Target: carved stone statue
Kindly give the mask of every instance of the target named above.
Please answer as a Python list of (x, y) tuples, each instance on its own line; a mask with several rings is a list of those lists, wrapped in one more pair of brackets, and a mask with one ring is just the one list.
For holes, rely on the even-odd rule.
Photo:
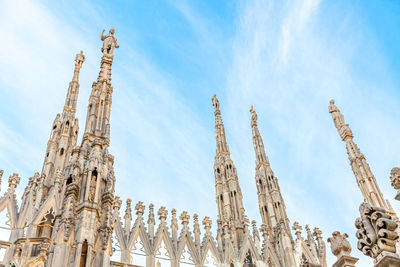
[(397, 223), (393, 221), (391, 216), (385, 212), (385, 209), (372, 206), (368, 203), (365, 202), (361, 204), (359, 209), (361, 217), (357, 218), (355, 222), (355, 225), (357, 229), (356, 236), (358, 240), (358, 244), (357, 245), (358, 249), (368, 256), (375, 259), (384, 252), (389, 253), (395, 253), (396, 249), (395, 245), (399, 235), (395, 231), (397, 227)]
[(399, 167), (396, 167), (392, 168), (390, 175), (391, 184), (398, 192), (395, 198), (396, 200), (400, 200), (400, 169)]
[(89, 195), (88, 197), (90, 201), (94, 201), (95, 193), (96, 185), (96, 181), (95, 177), (92, 177), (90, 182)]
[(119, 48), (119, 46), (117, 43), (117, 39), (114, 35), (115, 31), (114, 27), (109, 30), (109, 34), (104, 36), (105, 29), (103, 29), (101, 37), (102, 42), (103, 40), (103, 45), (101, 51), (105, 54), (112, 56), (114, 52), (114, 48)]

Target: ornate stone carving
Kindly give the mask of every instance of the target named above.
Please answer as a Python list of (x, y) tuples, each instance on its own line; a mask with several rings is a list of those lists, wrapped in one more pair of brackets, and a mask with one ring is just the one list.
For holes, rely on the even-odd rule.
[(180, 220), (182, 221), (181, 223), (185, 229), (189, 223), (190, 217), (186, 211), (183, 211), (180, 216)]
[(9, 177), (9, 188), (12, 190), (14, 190), (18, 185), (20, 181), (20, 177), (17, 175), (19, 174), (13, 173), (14, 174)]
[(392, 168), (390, 175), (391, 184), (398, 192), (395, 198), (396, 200), (400, 200), (400, 169), (399, 167), (396, 167)]
[(292, 229), (296, 232), (295, 233), (296, 237), (298, 240), (301, 239), (302, 227), (298, 222), (294, 222)]
[(211, 228), (212, 224), (212, 220), (207, 216), (203, 219), (202, 223), (204, 227), (204, 228), (206, 231), (207, 233)]
[(396, 249), (395, 245), (398, 235), (395, 231), (397, 227), (396, 222), (392, 220), (391, 216), (385, 212), (383, 208), (371, 206), (369, 203), (365, 202), (361, 204), (359, 209), (361, 217), (357, 218), (355, 222), (355, 225), (357, 229), (356, 236), (358, 239), (358, 249), (364, 253), (364, 254), (373, 258), (377, 258), (382, 252), (388, 252), (395, 253)]
[(135, 206), (136, 213), (138, 216), (142, 216), (144, 214), (145, 206), (144, 206), (142, 201), (139, 201)]
[(160, 221), (165, 222), (165, 221), (167, 217), (168, 212), (164, 206), (162, 206), (161, 208), (160, 206), (160, 210), (159, 208), (157, 215), (158, 213), (159, 219)]
[(350, 244), (347, 239), (348, 237), (349, 236), (345, 233), (341, 235), (339, 231), (336, 231), (332, 233), (332, 237), (328, 238), (327, 242), (331, 243), (331, 250), (332, 252), (338, 259), (344, 255), (349, 257), (351, 252), (351, 248)]

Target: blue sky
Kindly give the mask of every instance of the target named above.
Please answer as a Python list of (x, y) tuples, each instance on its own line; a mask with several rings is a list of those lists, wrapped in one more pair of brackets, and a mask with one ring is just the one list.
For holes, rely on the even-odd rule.
[[(214, 121), (211, 97), (215, 93), (219, 98), (232, 158), (238, 170), (247, 216), (260, 222), (254, 176), (254, 157), (248, 108), (253, 104), (259, 116), (259, 126), (272, 167), (278, 178), (291, 221), (320, 227), (327, 239), (335, 229), (349, 234), (354, 255), (361, 258), (359, 266), (368, 265), (368, 260), (356, 250), (354, 221), (362, 198), (349, 164), (345, 148), (333, 124), (327, 109), (330, 99), (334, 98), (354, 133), (356, 142), (366, 157), (384, 195), (400, 213), (400, 206), (393, 198), (396, 192), (390, 187), (389, 174), (392, 167), (399, 166), (400, 133), (400, 54), (399, 49), (400, 1), (327, 1), (311, 0), (257, 1), (47, 1), (5, 0), (0, 3), (1, 64), (0, 69), (0, 168), (4, 170), (3, 191), (10, 173), (17, 172), (22, 176), (20, 191), (35, 171), (40, 171), (52, 122), (56, 114), (62, 111), (68, 83), (72, 79), (74, 55), (83, 49), (87, 59), (81, 71), (78, 116), (82, 132), (91, 83), (97, 78), (100, 63), (101, 30), (115, 27), (120, 47), (115, 53), (112, 82), (114, 89), (111, 123), (111, 151), (115, 156), (118, 195), (158, 207), (162, 205), (182, 211), (216, 218), (213, 164), (215, 152)], [(335, 262), (328, 245), (328, 264)]]

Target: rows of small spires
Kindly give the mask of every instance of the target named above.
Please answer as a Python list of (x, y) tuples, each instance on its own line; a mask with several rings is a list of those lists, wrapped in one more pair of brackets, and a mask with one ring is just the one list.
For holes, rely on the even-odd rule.
[[(124, 228), (126, 233), (130, 232), (132, 220), (132, 210), (131, 206), (132, 200), (128, 198), (126, 202), (126, 208), (124, 216)], [(13, 173), (9, 178), (8, 182), (9, 192), (14, 192), (20, 182), (21, 179), (17, 173)], [(322, 233), (319, 228), (315, 227), (312, 234), (308, 225), (305, 226), (307, 233), (307, 240), (310, 241), (316, 236), (317, 241), (322, 239)], [(171, 211), (172, 216), (170, 225), (173, 237), (178, 230), (177, 210), (173, 208)], [(147, 222), (149, 229), (153, 228), (154, 231), (155, 219), (154, 206), (151, 202), (149, 206), (149, 213)], [(200, 234), (199, 218), (198, 214), (194, 214), (193, 217), (194, 224), (193, 225), (193, 232), (195, 236), (195, 241), (199, 240)], [(157, 213), (160, 223), (166, 224), (166, 222), (168, 211), (165, 206), (161, 206)], [(179, 218), (182, 222), (183, 229), (187, 230), (189, 229), (188, 225), (190, 221), (190, 216), (187, 211), (183, 211)], [(141, 200), (135, 205), (136, 215), (142, 217), (144, 214), (145, 206)], [(211, 231), (212, 225), (212, 220), (206, 215), (202, 221), (202, 223), (207, 233)], [(252, 227), (252, 233), (255, 240), (260, 240), (260, 234), (255, 220), (251, 221)], [(302, 228), (298, 222), (294, 222), (293, 227), (297, 239), (301, 239), (301, 234)], [(115, 198), (115, 207), (119, 210), (122, 204), (122, 202), (117, 195)], [(29, 183), (35, 183), (39, 178), (37, 172), (33, 177), (29, 179)], [(265, 225), (261, 225), (260, 230), (263, 234), (264, 237), (266, 237), (268, 229), (266, 229)], [(0, 170), (0, 189), (2, 181), (3, 170)], [(248, 223), (246, 227), (248, 230)]]
[[(292, 229), (295, 231), (296, 241), (304, 241), (316, 258), (320, 257), (319, 252), (321, 247), (325, 246), (322, 236), (322, 231), (316, 227), (311, 231), (309, 226), (305, 225), (307, 236), (306, 240), (302, 236), (302, 228), (298, 222), (294, 222)], [(170, 225), (172, 242), (175, 244), (185, 232), (190, 232), (189, 226), (190, 220), (190, 216), (187, 211), (183, 211), (179, 217), (182, 225), (181, 234), (178, 239), (178, 223), (177, 210), (173, 208), (171, 211), (171, 220)], [(251, 221), (252, 229), (252, 234), (253, 240), (258, 250), (263, 251), (267, 246), (267, 239), (272, 238), (271, 233), (271, 229), (267, 229), (266, 225), (262, 224), (260, 228), (257, 228), (257, 224), (255, 220)], [(119, 218), (124, 232), (125, 238), (129, 238), (131, 230), (135, 228), (134, 224), (132, 226), (132, 200), (128, 198), (126, 202), (123, 224), (121, 218)], [(155, 219), (154, 205), (151, 203), (148, 207), (148, 212), (147, 229), (144, 230), (149, 234), (150, 241), (158, 234), (154, 233), (156, 224)], [(201, 243), (200, 238), (201, 234), (198, 214), (193, 214), (193, 224), (194, 244), (199, 248)], [(165, 206), (161, 206), (158, 210), (157, 213), (159, 221), (159, 226), (166, 226), (168, 229), (167, 221), (168, 211)], [(134, 208), (136, 211), (137, 218), (134, 223), (138, 221), (144, 221), (145, 207), (142, 201), (138, 201)], [(211, 230), (212, 226), (212, 220), (206, 215), (202, 221), (205, 232), (205, 236), (212, 236)], [(216, 240), (219, 248), (222, 241), (222, 237), (220, 232), (221, 222), (218, 221), (217, 240)], [(115, 207), (119, 212), (122, 202), (117, 195), (115, 201)], [(245, 227), (245, 231), (250, 235), (248, 224)], [(264, 241), (261, 244), (260, 232), (261, 232)]]

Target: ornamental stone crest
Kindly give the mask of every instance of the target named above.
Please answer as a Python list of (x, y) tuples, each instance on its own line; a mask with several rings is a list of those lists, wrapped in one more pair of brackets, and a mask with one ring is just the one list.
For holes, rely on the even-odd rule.
[(385, 212), (385, 209), (372, 206), (368, 203), (365, 202), (361, 204), (359, 209), (361, 217), (357, 218), (355, 222), (355, 225), (357, 229), (356, 236), (358, 240), (358, 244), (357, 245), (358, 249), (368, 256), (375, 259), (383, 252), (388, 252), (395, 253), (396, 249), (395, 245), (399, 235), (395, 231), (397, 225), (390, 215)]
[(338, 259), (343, 256), (350, 256), (351, 250), (351, 248), (350, 244), (347, 239), (349, 237), (346, 233), (342, 234), (338, 231), (336, 231), (332, 233), (332, 237), (328, 238), (327, 242), (331, 243), (331, 250), (332, 252)]

